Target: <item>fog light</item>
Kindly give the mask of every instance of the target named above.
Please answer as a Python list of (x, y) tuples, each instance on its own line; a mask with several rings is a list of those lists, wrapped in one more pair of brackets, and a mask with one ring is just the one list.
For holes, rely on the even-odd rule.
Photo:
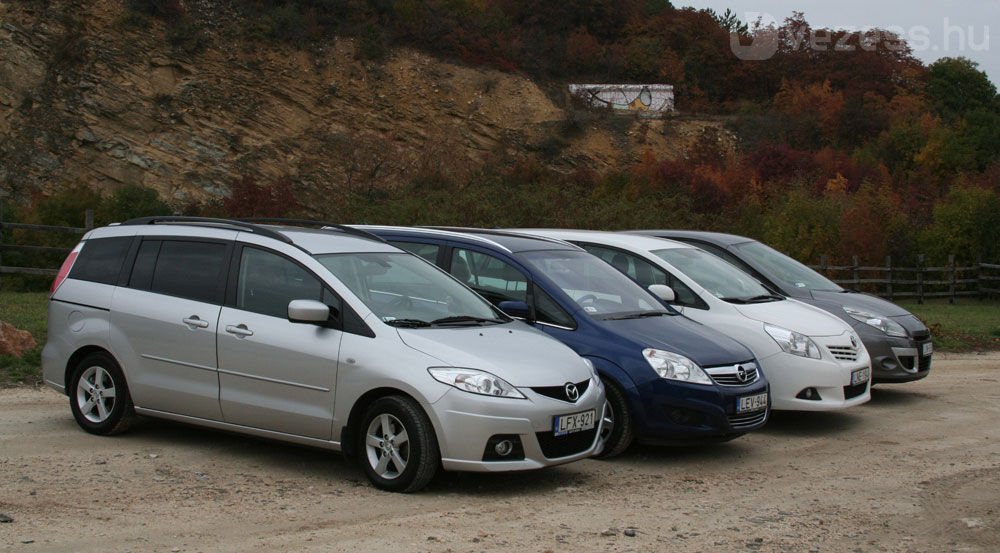
[(514, 447), (512, 442), (509, 440), (502, 440), (495, 445), (494, 449), (497, 454), (502, 457), (506, 457), (512, 452)]
[(812, 387), (802, 390), (796, 397), (799, 399), (803, 399), (813, 401), (819, 401), (822, 399), (816, 389)]

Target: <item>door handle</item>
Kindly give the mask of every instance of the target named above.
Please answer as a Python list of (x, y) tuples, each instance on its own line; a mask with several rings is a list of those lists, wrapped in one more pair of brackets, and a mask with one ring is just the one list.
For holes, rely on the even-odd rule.
[(191, 317), (182, 319), (184, 323), (193, 327), (202, 328), (207, 328), (210, 322), (202, 320), (196, 315), (192, 315)]
[(227, 325), (225, 328), (226, 332), (236, 335), (238, 337), (242, 338), (250, 336), (253, 336), (254, 332), (248, 329), (248, 328), (245, 324), (241, 324), (236, 326), (231, 325)]

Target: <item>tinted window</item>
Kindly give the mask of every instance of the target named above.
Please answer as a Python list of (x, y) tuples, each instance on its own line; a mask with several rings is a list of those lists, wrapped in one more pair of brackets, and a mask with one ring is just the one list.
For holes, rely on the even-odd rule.
[(407, 242), (399, 242), (393, 241), (391, 244), (402, 249), (410, 252), (423, 258), (429, 262), (436, 264), (437, 262), (438, 253), (441, 247), (439, 245)]
[(237, 288), (236, 308), (244, 310), (281, 318), (288, 318), (288, 303), (297, 299), (323, 300), (323, 288), (319, 280), (302, 267), (288, 259), (270, 252), (244, 246), (241, 259)]
[(453, 251), (451, 267), (451, 274), (474, 289), (495, 304), (505, 301), (526, 301), (527, 293), (527, 278), (515, 267), (495, 257), (481, 253), (457, 248)]
[(113, 237), (87, 240), (84, 245), (69, 275), (70, 278), (106, 284), (116, 284), (117, 280), (132, 241), (134, 237)]
[(143, 241), (137, 254), (129, 282), (129, 287), (144, 290), (149, 290), (151, 284), (157, 256), (162, 242), (157, 240), (155, 241)]
[(211, 242), (194, 242), (171, 240), (166, 240), (162, 242), (153, 274), (150, 291), (205, 302), (219, 302), (221, 298), (222, 280), (227, 248), (226, 244)]
[(658, 267), (635, 255), (618, 250), (589, 244), (581, 244), (588, 252), (599, 257), (646, 288), (654, 284), (668, 285), (675, 293), (674, 305), (704, 309), (709, 307), (697, 295), (694, 291), (674, 276)]
[(791, 288), (803, 288), (811, 290), (833, 291), (838, 292), (843, 290), (842, 288), (825, 277), (794, 259), (775, 250), (759, 242), (754, 241), (740, 244), (735, 247), (741, 254), (763, 268), (787, 286)]

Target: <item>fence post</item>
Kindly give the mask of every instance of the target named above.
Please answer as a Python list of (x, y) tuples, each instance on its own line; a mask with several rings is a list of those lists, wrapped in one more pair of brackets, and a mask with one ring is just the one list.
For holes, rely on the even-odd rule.
[[(3, 225), (4, 221), (4, 202), (1, 196), (0, 198), (0, 267), (3, 267), (2, 257), (3, 233), (4, 229)], [(0, 280), (0, 289), (2, 289), (2, 280)], [(2, 279), (2, 272), (0, 272), (0, 279)]]
[(820, 268), (822, 273), (825, 277), (829, 278), (828, 265), (828, 257), (825, 253), (820, 256)]
[(887, 285), (886, 292), (887, 290), (887, 295), (890, 301), (894, 301), (893, 281), (892, 258), (891, 256), (887, 256), (886, 259)]
[(854, 291), (860, 291), (860, 274), (859, 269), (860, 265), (858, 255), (852, 256), (853, 267), (853, 271)]
[(84, 225), (87, 230), (93, 229), (94, 225), (94, 209), (86, 209), (85, 212), (85, 225)]
[(954, 304), (955, 302), (956, 273), (955, 258), (953, 254), (948, 256), (949, 282), (949, 304)]
[(917, 256), (917, 284), (918, 304), (923, 304), (924, 302), (923, 292), (924, 274), (924, 264), (925, 256), (921, 254)]

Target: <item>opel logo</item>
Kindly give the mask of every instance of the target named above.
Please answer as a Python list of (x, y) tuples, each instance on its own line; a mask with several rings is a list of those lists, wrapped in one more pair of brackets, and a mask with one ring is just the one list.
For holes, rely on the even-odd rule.
[(579, 392), (575, 384), (571, 383), (566, 383), (565, 388), (565, 392), (567, 399), (573, 402), (577, 401), (579, 397)]
[(856, 338), (852, 335), (850, 338), (850, 342), (851, 340), (852, 347), (857, 348), (858, 345), (857, 342)]
[(749, 380), (750, 376), (748, 372), (744, 366), (740, 365), (736, 365), (734, 368), (736, 369), (736, 376), (739, 382), (745, 383)]

